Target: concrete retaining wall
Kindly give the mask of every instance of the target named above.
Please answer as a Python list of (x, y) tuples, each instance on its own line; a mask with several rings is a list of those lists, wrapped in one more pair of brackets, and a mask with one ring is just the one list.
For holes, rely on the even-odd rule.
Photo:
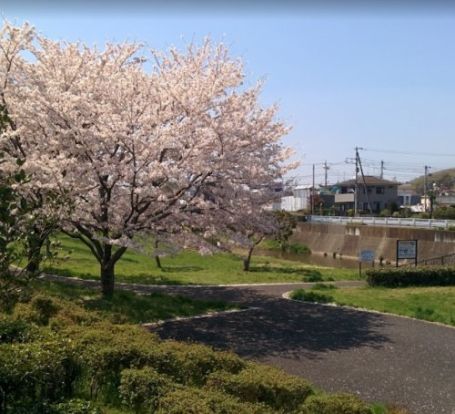
[(314, 253), (326, 253), (331, 255), (335, 252), (346, 257), (357, 258), (360, 250), (367, 249), (375, 250), (376, 259), (381, 256), (390, 261), (396, 260), (396, 240), (418, 240), (418, 260), (422, 259), (451, 254), (455, 253), (455, 232), (451, 231), (429, 230), (421, 229), (359, 225), (345, 225), (314, 223), (298, 223), (291, 240), (307, 245)]

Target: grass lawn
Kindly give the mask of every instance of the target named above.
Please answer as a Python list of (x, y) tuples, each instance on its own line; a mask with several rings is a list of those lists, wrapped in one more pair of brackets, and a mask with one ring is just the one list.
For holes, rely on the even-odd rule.
[[(197, 252), (185, 251), (173, 257), (165, 257), (161, 259), (164, 269), (160, 270), (156, 265), (154, 259), (132, 251), (127, 251), (117, 264), (115, 269), (117, 281), (125, 282), (151, 284), (211, 284), (258, 283), (345, 280), (358, 279), (358, 274), (357, 270), (314, 266), (298, 262), (263, 256), (253, 256), (251, 271), (246, 273), (242, 269), (242, 259), (238, 256), (231, 254), (217, 254), (209, 256), (200, 256)], [(60, 258), (47, 263), (43, 267), (46, 272), (63, 275), (84, 278), (95, 279), (99, 277), (99, 265), (87, 247), (79, 241), (65, 236), (59, 236), (62, 250), (59, 254)]]
[(35, 289), (49, 296), (68, 300), (88, 310), (99, 314), (102, 318), (107, 319), (115, 323), (147, 323), (182, 316), (191, 316), (216, 311), (222, 311), (235, 308), (236, 307), (221, 301), (212, 301), (194, 300), (186, 297), (154, 293), (146, 295), (139, 295), (132, 292), (117, 290), (111, 300), (106, 300), (102, 298), (98, 290), (82, 287), (78, 287), (55, 282), (47, 282), (39, 281), (34, 284)]
[(440, 322), (449, 325), (455, 326), (455, 287), (451, 286), (447, 287), (417, 287), (395, 288), (372, 287), (350, 288), (329, 288), (321, 286), (316, 286), (315, 288), (301, 292), (295, 291), (293, 297), (297, 299), (305, 298), (305, 292), (309, 293), (308, 300), (320, 302), (336, 302), (337, 304), (369, 309), (417, 318), (430, 321)]

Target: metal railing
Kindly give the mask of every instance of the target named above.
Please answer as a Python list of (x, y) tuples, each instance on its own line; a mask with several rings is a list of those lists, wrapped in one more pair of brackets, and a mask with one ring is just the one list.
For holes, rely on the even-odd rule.
[(455, 264), (455, 254), (448, 254), (450, 255), (438, 256), (440, 257), (435, 257), (424, 259), (419, 260), (417, 263), (419, 265), (451, 265)]
[(446, 230), (450, 228), (455, 228), (455, 220), (422, 219), (414, 218), (377, 217), (371, 217), (367, 216), (357, 217), (333, 216), (322, 216), (312, 215), (307, 217), (308, 221), (314, 223), (321, 223), (340, 224), (344, 225), (351, 224), (355, 224), (379, 226), (392, 227), (406, 227), (430, 229), (442, 229)]

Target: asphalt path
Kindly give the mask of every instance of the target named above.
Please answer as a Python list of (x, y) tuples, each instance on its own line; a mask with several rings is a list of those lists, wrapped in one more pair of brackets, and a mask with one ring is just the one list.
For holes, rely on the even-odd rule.
[[(405, 407), (415, 414), (455, 414), (455, 329), (412, 319), (335, 307), (291, 301), (282, 298), (283, 293), (309, 284), (251, 285), (228, 287), (151, 286), (119, 284), (122, 288), (143, 293), (161, 291), (172, 294), (180, 294), (200, 299), (218, 299), (236, 303), (253, 309), (237, 313), (224, 313), (209, 317), (167, 322), (151, 329), (163, 338), (200, 342), (221, 349), (230, 349), (244, 357), (263, 362), (283, 369), (289, 373), (307, 378), (317, 386), (327, 391), (353, 393), (368, 401), (377, 401), (395, 404)], [(359, 282), (335, 282), (339, 285), (356, 286)]]

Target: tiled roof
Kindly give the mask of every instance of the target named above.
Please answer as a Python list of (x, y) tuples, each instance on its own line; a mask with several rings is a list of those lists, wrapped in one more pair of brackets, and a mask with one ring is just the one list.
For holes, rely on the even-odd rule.
[[(398, 183), (393, 181), (382, 179), (378, 177), (372, 176), (365, 176), (365, 182), (367, 186), (370, 185), (378, 185), (397, 186), (400, 184)], [(353, 186), (355, 185), (355, 181), (356, 180), (352, 179), (343, 182), (337, 183), (338, 188), (339, 187), (348, 187)], [(363, 185), (363, 179), (359, 174), (358, 183), (359, 185)]]

